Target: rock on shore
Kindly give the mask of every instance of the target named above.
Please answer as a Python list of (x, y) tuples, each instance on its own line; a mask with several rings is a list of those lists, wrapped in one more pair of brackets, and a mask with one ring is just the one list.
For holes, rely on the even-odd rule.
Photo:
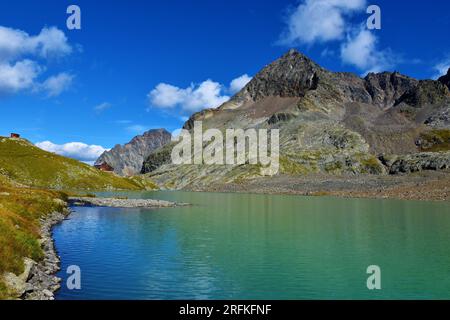
[(56, 252), (51, 230), (57, 224), (61, 223), (70, 213), (67, 209), (64, 213), (55, 212), (50, 215), (41, 221), (41, 244), (44, 251), (44, 259), (40, 262), (34, 265), (30, 272), (30, 276), (27, 282), (27, 286), (26, 291), (23, 297), (26, 300), (54, 300), (54, 292), (60, 288), (61, 279), (54, 275), (60, 268), (60, 259)]
[(392, 174), (412, 173), (427, 170), (431, 170), (435, 171), (449, 169), (450, 167), (450, 152), (425, 152), (423, 153), (413, 154), (402, 156), (395, 156), (385, 161), (387, 166), (389, 167), (389, 173)]
[(53, 226), (64, 220), (70, 212), (66, 209), (63, 213), (55, 212), (41, 219), (41, 236), (40, 243), (44, 253), (44, 257), (39, 263), (28, 258), (24, 258), (24, 272), (18, 276), (12, 273), (5, 273), (4, 280), (7, 285), (15, 294), (19, 299), (28, 300), (54, 300), (54, 292), (60, 288), (61, 279), (54, 275), (60, 268), (60, 260), (56, 252), (51, 231)]

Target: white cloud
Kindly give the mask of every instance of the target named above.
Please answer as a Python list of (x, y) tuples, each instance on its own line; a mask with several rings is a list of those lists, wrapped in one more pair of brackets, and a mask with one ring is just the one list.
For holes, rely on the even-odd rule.
[(252, 78), (245, 74), (231, 81), (229, 88), (219, 83), (209, 79), (197, 85), (191, 84), (191, 86), (186, 88), (181, 88), (169, 84), (163, 83), (158, 84), (148, 95), (150, 105), (157, 108), (166, 109), (173, 109), (178, 107), (182, 111), (190, 113), (193, 112), (208, 108), (214, 108), (218, 107), (230, 99), (226, 92), (235, 93), (242, 89)]
[(252, 79), (252, 77), (251, 77), (246, 74), (243, 75), (231, 81), (229, 91), (233, 94), (237, 93), (249, 83)]
[(447, 57), (433, 67), (435, 73), (433, 77), (433, 79), (437, 79), (444, 75), (446, 75), (450, 67), (450, 55), (447, 56)]
[(13, 64), (5, 63), (7, 64), (0, 64), (0, 95), (15, 93), (19, 92), (19, 91), (32, 88), (37, 77), (41, 70), (40, 66), (36, 63), (30, 60), (22, 60), (24, 61), (19, 61)]
[(72, 51), (72, 47), (68, 44), (68, 40), (64, 33), (60, 30), (55, 27), (48, 28), (44, 27), (38, 36), (29, 38), (32, 48), (37, 51), (40, 56), (44, 58), (51, 58), (56, 57), (56, 58), (70, 54)]
[(104, 102), (94, 107), (94, 110), (98, 113), (100, 113), (112, 107), (112, 104), (107, 102)]
[(49, 141), (45, 141), (37, 143), (36, 142), (36, 146), (44, 150), (64, 156), (76, 159), (85, 162), (89, 162), (94, 161), (104, 152), (108, 150), (101, 146), (95, 145), (88, 145), (84, 143), (78, 142), (72, 142), (60, 145), (53, 143)]
[(388, 50), (382, 50), (377, 47), (378, 39), (371, 31), (361, 28), (352, 34), (354, 35), (349, 35), (346, 42), (341, 45), (341, 58), (344, 63), (354, 66), (366, 72), (376, 72), (385, 71), (392, 67), (395, 63), (396, 57)]
[(70, 87), (72, 83), (74, 76), (70, 74), (64, 72), (55, 76), (51, 76), (42, 83), (37, 85), (38, 91), (42, 91), (46, 92), (49, 97), (54, 97), (59, 95)]
[(165, 109), (180, 106), (184, 111), (193, 112), (208, 108), (212, 108), (217, 107), (229, 100), (229, 96), (221, 95), (222, 85), (211, 80), (206, 80), (197, 86), (193, 85), (184, 89), (169, 84), (161, 83), (149, 93), (148, 97), (152, 106)]
[(184, 101), (186, 95), (186, 91), (193, 89), (184, 89), (184, 90), (172, 85), (164, 83), (161, 83), (156, 86), (156, 88), (151, 91), (148, 96), (152, 105), (161, 108), (172, 108)]
[[(359, 13), (365, 13), (367, 4), (367, 0), (303, 0), (288, 16), (286, 29), (280, 38), (279, 43), (283, 45), (293, 46), (300, 45), (312, 45), (318, 43), (324, 44), (330, 42), (336, 41), (340, 46), (340, 57), (343, 63), (351, 65), (359, 69), (364, 71), (364, 73), (384, 71), (391, 68), (402, 60), (389, 49), (384, 49), (380, 48), (376, 34), (363, 27), (351, 23), (350, 16)], [(321, 53), (321, 57), (329, 57), (335, 54), (328, 46)]]
[(57, 75), (49, 76), (44, 82), (40, 83), (36, 80), (46, 69), (44, 62), (49, 59), (59, 58), (71, 53), (72, 49), (64, 33), (55, 27), (43, 28), (39, 34), (35, 36), (31, 36), (26, 32), (19, 30), (0, 26), (0, 95), (14, 94), (22, 91), (29, 90), (35, 92), (45, 91), (50, 96), (54, 96), (58, 95), (62, 92), (71, 84), (73, 77), (67, 73), (61, 73)]
[(347, 29), (345, 17), (356, 11), (363, 9), (366, 4), (366, 0), (306, 0), (300, 4), (288, 17), (287, 22), (287, 28), (281, 36), (279, 42), (284, 45), (310, 44), (342, 39), (345, 34)]
[(44, 27), (39, 34), (35, 36), (31, 36), (27, 33), (23, 31), (2, 26), (0, 26), (0, 61), (9, 62), (19, 58), (24, 55), (32, 55), (44, 58), (60, 57), (72, 53), (72, 48), (69, 44), (67, 38), (63, 32), (55, 27)]

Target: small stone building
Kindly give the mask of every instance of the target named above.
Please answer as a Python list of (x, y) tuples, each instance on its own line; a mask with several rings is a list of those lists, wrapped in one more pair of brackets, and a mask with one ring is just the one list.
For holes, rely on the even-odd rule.
[(100, 163), (102, 164), (95, 165), (96, 168), (102, 171), (109, 172), (113, 172), (114, 170), (114, 168), (110, 166), (110, 165), (105, 162)]
[(15, 133), (11, 133), (10, 136), (12, 138), (20, 138), (20, 134)]

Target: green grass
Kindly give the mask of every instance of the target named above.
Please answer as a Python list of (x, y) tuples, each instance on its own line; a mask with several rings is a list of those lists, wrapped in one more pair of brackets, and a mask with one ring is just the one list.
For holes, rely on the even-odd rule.
[(425, 141), (425, 143), (421, 149), (421, 151), (430, 152), (450, 151), (450, 130), (446, 129), (442, 129), (440, 130), (432, 130), (421, 135), (421, 139)]
[(360, 173), (367, 174), (373, 174), (378, 175), (383, 173), (384, 172), (384, 168), (382, 164), (375, 156), (368, 154), (360, 154), (356, 155), (356, 157), (361, 166)]
[(343, 168), (343, 164), (341, 162), (337, 161), (333, 162), (325, 164), (325, 171), (328, 173), (332, 173), (337, 174), (341, 173)]
[(104, 172), (81, 162), (41, 150), (30, 143), (24, 140), (0, 138), (0, 174), (6, 176), (15, 181), (28, 186), (61, 190), (134, 190), (151, 189), (156, 187), (152, 182), (146, 181), (142, 178), (124, 178), (108, 172)]
[(302, 164), (292, 160), (288, 157), (284, 156), (280, 156), (279, 160), (280, 166), (280, 172), (285, 174), (294, 175), (305, 175), (316, 171), (318, 171), (313, 168), (308, 167)]

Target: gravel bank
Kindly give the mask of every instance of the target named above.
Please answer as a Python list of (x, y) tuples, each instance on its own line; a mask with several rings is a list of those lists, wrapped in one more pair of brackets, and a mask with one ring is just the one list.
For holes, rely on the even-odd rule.
[(324, 175), (290, 176), (281, 175), (269, 178), (262, 178), (250, 180), (240, 184), (235, 183), (227, 184), (217, 184), (208, 186), (204, 188), (200, 186), (191, 189), (194, 191), (231, 192), (242, 192), (266, 194), (287, 194), (311, 196), (336, 196), (350, 198), (366, 198), (414, 200), (429, 201), (450, 201), (450, 170), (442, 171), (426, 171), (409, 174), (399, 175), (378, 175), (336, 176)]
[(70, 197), (69, 200), (69, 204), (73, 206), (96, 206), (105, 207), (128, 208), (168, 208), (173, 207), (184, 206), (189, 205), (184, 203), (178, 203), (160, 200), (146, 199), (127, 199), (105, 198), (74, 197)]

